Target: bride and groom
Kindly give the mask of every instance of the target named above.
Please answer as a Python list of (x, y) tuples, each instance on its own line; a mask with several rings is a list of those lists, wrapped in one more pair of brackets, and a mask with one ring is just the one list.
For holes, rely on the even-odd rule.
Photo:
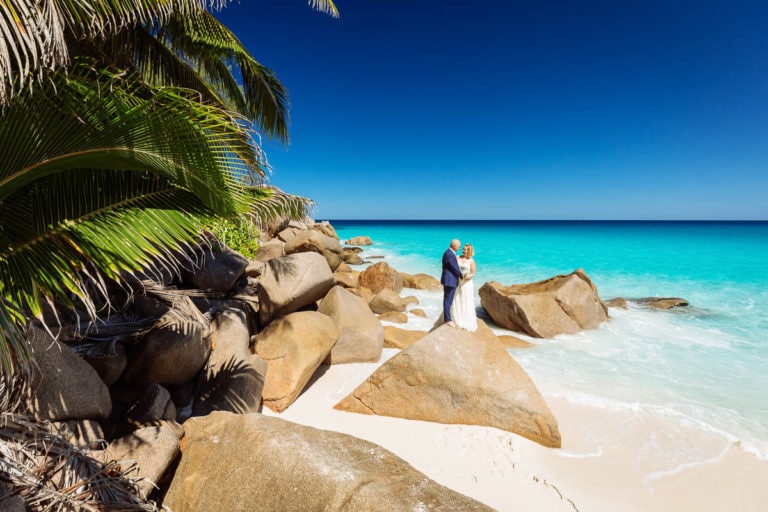
[(457, 257), (456, 252), (461, 246), (460, 240), (454, 239), (447, 250), (443, 253), (441, 282), (444, 288), (443, 311), (443, 321), (451, 326), (473, 331), (477, 330), (477, 320), (474, 302), (474, 288), (472, 278), (475, 274), (476, 266), (473, 259), (474, 250), (471, 244), (465, 244), (461, 256)]

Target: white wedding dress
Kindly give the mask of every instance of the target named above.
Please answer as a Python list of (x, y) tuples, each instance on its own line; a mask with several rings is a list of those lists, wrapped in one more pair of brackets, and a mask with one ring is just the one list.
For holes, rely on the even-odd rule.
[[(475, 331), (477, 328), (477, 319), (474, 301), (474, 290), (473, 279), (465, 280), (457, 289), (451, 308), (451, 318), (458, 326), (469, 331)], [(459, 259), (459, 267), (463, 276), (470, 273), (471, 260)]]

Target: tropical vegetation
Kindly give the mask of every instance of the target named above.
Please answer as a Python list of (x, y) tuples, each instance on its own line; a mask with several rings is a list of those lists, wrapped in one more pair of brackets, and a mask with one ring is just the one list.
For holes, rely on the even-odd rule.
[[(3, 0), (0, 4), (0, 284), (0, 496), (5, 495), (4, 480), (13, 480), (13, 490), (30, 510), (158, 510), (156, 505), (139, 496), (137, 478), (130, 478), (131, 466), (99, 463), (61, 436), (50, 423), (36, 423), (18, 407), (29, 373), (30, 356), (24, 328), (45, 309), (69, 308), (84, 311), (94, 324), (113, 310), (108, 289), (114, 283), (127, 288), (127, 274), (155, 266), (176, 267), (185, 244), (197, 244), (208, 230), (219, 231), (225, 242), (242, 243), (260, 223), (277, 216), (302, 217), (312, 208), (312, 201), (267, 186), (269, 167), (257, 141), (262, 136), (288, 141), (288, 94), (272, 72), (257, 62), (236, 38), (207, 9), (223, 8), (228, 0)], [(309, 0), (312, 7), (337, 16), (332, 0)]]
[[(223, 7), (227, 0), (105, 0), (81, 1), (53, 0), (4, 0), (0, 5), (0, 156), (0, 351), (0, 410), (9, 410), (18, 399), (19, 383), (25, 381), (29, 355), (23, 327), (49, 304), (82, 310), (94, 321), (110, 312), (108, 283), (124, 281), (124, 275), (153, 265), (178, 266), (176, 249), (199, 240), (201, 232), (221, 219), (248, 215), (256, 223), (278, 215), (302, 216), (313, 206), (309, 200), (281, 192), (267, 186), (268, 165), (257, 141), (259, 134), (287, 142), (288, 95), (273, 73), (255, 60), (232, 33), (206, 9)], [(331, 0), (309, 0), (314, 8), (337, 15)]]

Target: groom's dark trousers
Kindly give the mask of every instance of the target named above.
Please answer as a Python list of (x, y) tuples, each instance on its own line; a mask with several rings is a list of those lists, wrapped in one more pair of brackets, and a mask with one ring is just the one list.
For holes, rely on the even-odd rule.
[(443, 302), (444, 314), (444, 321), (448, 322), (452, 321), (450, 313), (450, 310), (456, 290), (458, 286), (461, 275), (461, 271), (458, 265), (455, 253), (449, 248), (444, 252), (442, 260), (442, 266), (441, 283), (444, 288), (444, 298)]

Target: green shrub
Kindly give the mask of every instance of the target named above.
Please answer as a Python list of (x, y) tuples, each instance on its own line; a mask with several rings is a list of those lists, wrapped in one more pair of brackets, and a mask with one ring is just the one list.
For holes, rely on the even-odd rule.
[(228, 219), (220, 219), (210, 227), (210, 231), (217, 237), (221, 244), (240, 253), (247, 258), (253, 258), (259, 246), (260, 232), (257, 225), (253, 222), (250, 216), (246, 215)]

